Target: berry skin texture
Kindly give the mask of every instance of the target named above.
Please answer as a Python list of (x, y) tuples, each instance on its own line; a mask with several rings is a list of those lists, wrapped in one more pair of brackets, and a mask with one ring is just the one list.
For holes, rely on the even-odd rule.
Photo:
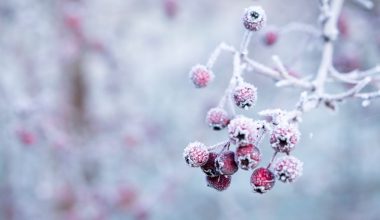
[(235, 119), (231, 120), (230, 124), (228, 126), (228, 130), (230, 141), (234, 144), (241, 145), (245, 145), (250, 144), (255, 142), (257, 138), (257, 131), (256, 126), (253, 120), (244, 116), (237, 116)]
[(217, 170), (216, 168), (215, 161), (217, 159), (218, 155), (216, 153), (212, 152), (210, 152), (209, 155), (207, 162), (202, 166), (201, 167), (202, 170), (207, 176), (212, 177), (219, 176), (220, 174)]
[(236, 162), (235, 161), (235, 153), (232, 151), (225, 151), (218, 156), (215, 162), (215, 165), (217, 170), (220, 174), (227, 175), (232, 175), (236, 172), (238, 171), (238, 166)]
[(254, 192), (261, 193), (261, 194), (266, 192), (271, 189), (272, 189), (275, 183), (275, 175), (269, 169), (261, 167), (253, 171), (253, 172), (251, 176), (251, 185), (253, 188)]
[(265, 45), (270, 46), (274, 45), (277, 42), (278, 38), (278, 33), (275, 31), (269, 31), (265, 33), (264, 37), (264, 41)]
[(270, 139), (270, 143), (275, 151), (288, 154), (293, 150), (295, 146), (298, 142), (300, 137), (300, 134), (297, 127), (289, 125), (283, 124), (278, 126), (272, 131), (272, 133)]
[(244, 13), (243, 20), (243, 24), (246, 29), (250, 31), (257, 31), (263, 28), (263, 26), (265, 26), (267, 20), (265, 11), (259, 6), (253, 6), (246, 8)]
[(203, 88), (205, 87), (213, 80), (214, 76), (213, 72), (206, 67), (207, 66), (199, 65), (195, 65), (191, 70), (189, 74), (190, 80), (192, 81), (196, 88)]
[(227, 113), (224, 109), (217, 107), (215, 108), (211, 108), (208, 112), (206, 118), (206, 120), (207, 124), (215, 130), (220, 130), (226, 127), (228, 124), (230, 120)]
[(236, 151), (236, 160), (238, 164), (238, 167), (244, 170), (254, 169), (258, 165), (261, 160), (262, 156), (260, 151), (258, 148), (251, 144), (247, 145), (238, 147)]
[(247, 83), (243, 83), (235, 88), (233, 93), (233, 97), (235, 104), (239, 107), (243, 109), (247, 109), (255, 105), (257, 98), (257, 88), (251, 84)]
[(286, 156), (279, 158), (276, 162), (274, 166), (274, 172), (278, 180), (279, 180), (285, 183), (288, 182), (294, 182), (298, 177), (302, 175), (303, 167), (303, 163), (298, 159), (292, 156)]
[(231, 181), (231, 176), (225, 175), (219, 175), (221, 176), (209, 177), (211, 176), (206, 176), (206, 180), (208, 184), (208, 186), (213, 188), (219, 191), (223, 191), (227, 189), (230, 185)]
[(203, 165), (207, 162), (209, 157), (209, 153), (207, 149), (206, 145), (200, 142), (192, 142), (184, 149), (183, 156), (187, 164), (192, 167), (198, 167)]

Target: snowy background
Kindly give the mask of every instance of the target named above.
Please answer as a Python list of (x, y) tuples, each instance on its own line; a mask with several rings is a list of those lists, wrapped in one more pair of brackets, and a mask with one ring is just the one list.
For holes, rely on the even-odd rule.
[[(343, 103), (337, 113), (324, 108), (306, 114), (300, 128), (303, 137), (293, 153), (304, 162), (304, 174), (295, 184), (278, 184), (268, 194), (260, 195), (252, 192), (249, 183), (250, 172), (240, 171), (233, 176), (231, 187), (227, 191), (220, 193), (206, 186), (203, 173), (186, 165), (182, 157), (183, 148), (191, 141), (198, 140), (210, 145), (226, 139), (226, 131), (214, 132), (203, 122), (207, 110), (217, 104), (231, 76), (231, 56), (223, 53), (215, 67), (216, 80), (207, 89), (195, 90), (188, 79), (188, 72), (194, 64), (205, 63), (213, 49), (222, 41), (238, 46), (244, 32), (241, 20), (243, 9), (252, 4), (260, 4), (266, 9), (270, 28), (280, 28), (291, 22), (302, 22), (318, 26), (318, 0), (265, 0), (260, 1), (234, 0), (0, 0), (0, 220), (74, 220), (163, 219), (167, 220), (220, 219), (346, 219), (380, 219), (380, 213), (380, 126), (380, 100), (375, 100), (365, 108), (357, 100)], [(369, 11), (348, 0), (343, 12), (346, 35), (339, 38), (334, 60), (340, 70), (366, 69), (380, 63), (380, 0), (374, 0), (375, 8)], [(319, 63), (321, 41), (296, 32), (279, 36), (279, 40), (272, 48), (262, 44), (265, 31), (254, 34), (250, 49), (250, 56), (271, 66), (271, 55), (278, 54), (290, 69), (303, 76), (315, 73)], [(258, 87), (258, 103), (254, 109), (243, 113), (255, 118), (258, 111), (268, 108), (292, 109), (299, 98), (299, 90), (290, 88), (276, 88), (272, 80), (250, 73), (245, 79)], [(270, 159), (271, 150), (267, 140), (262, 147), (265, 162)], [(328, 88), (336, 92), (345, 88)]]

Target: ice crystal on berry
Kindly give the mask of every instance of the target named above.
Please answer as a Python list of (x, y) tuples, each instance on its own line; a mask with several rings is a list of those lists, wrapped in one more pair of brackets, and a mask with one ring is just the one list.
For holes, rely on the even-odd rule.
[(218, 156), (215, 162), (215, 165), (218, 172), (224, 175), (231, 175), (238, 171), (238, 166), (235, 160), (235, 153), (232, 151), (225, 151)]
[(214, 76), (213, 72), (206, 67), (207, 66), (199, 65), (195, 65), (191, 70), (189, 74), (189, 76), (196, 88), (201, 88), (205, 87), (213, 80)]
[(211, 127), (215, 130), (220, 130), (226, 127), (228, 124), (230, 120), (229, 119), (228, 114), (224, 109), (217, 107), (215, 108), (213, 108), (208, 111), (206, 117), (206, 121), (210, 127)]
[(231, 181), (231, 176), (225, 175), (221, 175), (219, 176), (212, 177), (210, 176), (206, 176), (206, 180), (208, 184), (208, 186), (213, 188), (219, 191), (223, 191), (227, 189), (230, 185)]
[(208, 161), (209, 153), (206, 146), (203, 143), (199, 142), (192, 142), (184, 149), (183, 156), (185, 159), (186, 163), (192, 167), (198, 167), (204, 165)]
[(274, 169), (275, 174), (280, 181), (285, 182), (291, 182), (295, 181), (298, 177), (302, 175), (303, 167), (303, 163), (298, 159), (293, 156), (285, 156), (280, 158), (275, 162)]
[(220, 174), (217, 170), (215, 162), (218, 156), (219, 155), (213, 152), (210, 152), (209, 155), (207, 162), (202, 166), (201, 167), (202, 171), (208, 176), (210, 176), (212, 177), (220, 175)]
[(260, 193), (264, 193), (273, 188), (273, 187), (275, 183), (275, 175), (269, 169), (265, 168), (259, 168), (255, 170), (254, 170), (251, 176), (251, 185), (254, 191)]
[(251, 144), (247, 145), (243, 145), (238, 147), (236, 151), (236, 160), (238, 164), (239, 168), (243, 169), (244, 170), (254, 169), (259, 163), (261, 160), (261, 153), (259, 149), (258, 148)]
[(246, 83), (244, 83), (236, 87), (233, 93), (233, 98), (236, 105), (241, 108), (246, 109), (247, 109), (255, 105), (257, 98), (257, 89), (252, 84)]
[(272, 132), (270, 139), (270, 143), (272, 146), (275, 151), (289, 154), (288, 153), (293, 150), (295, 146), (298, 142), (300, 137), (300, 134), (297, 127), (293, 125), (284, 123), (275, 127), (273, 131)]
[(230, 124), (228, 125), (228, 129), (230, 140), (233, 144), (244, 145), (250, 144), (255, 142), (257, 139), (257, 132), (255, 124), (253, 120), (244, 116), (237, 116), (235, 119), (231, 120)]
[(266, 21), (266, 14), (263, 8), (259, 6), (252, 6), (247, 8), (246, 7), (245, 12), (243, 17), (243, 21), (244, 27), (248, 30), (253, 31), (257, 31), (261, 29), (265, 25)]

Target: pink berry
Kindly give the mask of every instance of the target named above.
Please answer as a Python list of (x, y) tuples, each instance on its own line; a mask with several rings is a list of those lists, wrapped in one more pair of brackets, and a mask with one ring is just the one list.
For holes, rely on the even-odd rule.
[(235, 119), (231, 120), (230, 124), (228, 126), (228, 131), (230, 140), (233, 144), (244, 145), (250, 144), (255, 142), (257, 139), (257, 133), (256, 126), (253, 120), (244, 116), (237, 116)]
[(278, 159), (275, 164), (274, 167), (274, 171), (278, 179), (283, 182), (291, 182), (295, 181), (298, 177), (302, 175), (303, 167), (303, 163), (298, 159), (292, 156), (285, 156), (283, 157)]
[(283, 123), (285, 124), (281, 124), (274, 128), (271, 135), (270, 139), (270, 143), (275, 151), (289, 154), (289, 152), (293, 150), (295, 146), (298, 142), (300, 137), (300, 134), (297, 127), (290, 125)]
[(243, 18), (243, 23), (245, 28), (250, 31), (257, 31), (261, 29), (265, 25), (266, 21), (266, 14), (264, 10), (259, 6), (253, 6), (246, 8), (245, 11)]
[(206, 180), (208, 184), (208, 186), (213, 188), (219, 191), (223, 191), (227, 189), (230, 185), (231, 181), (231, 176), (225, 175), (221, 175), (219, 176), (212, 177), (210, 176), (206, 176)]
[(264, 42), (267, 46), (271, 46), (275, 44), (277, 42), (278, 38), (278, 33), (275, 31), (269, 31), (265, 33), (264, 38)]
[(203, 143), (197, 142), (193, 142), (189, 144), (184, 150), (183, 156), (184, 156), (186, 163), (192, 167), (198, 167), (204, 165), (208, 161), (209, 153), (207, 147)]
[(178, 12), (178, 4), (177, 0), (164, 0), (164, 8), (166, 15), (170, 18), (171, 18), (175, 17)]
[(275, 176), (269, 169), (261, 167), (253, 171), (252, 175), (251, 176), (251, 187), (252, 185), (254, 191), (260, 193), (264, 193), (273, 188), (273, 187), (275, 183)]
[(348, 23), (349, 25), (348, 19), (346, 15), (346, 14), (343, 13), (339, 16), (337, 25), (340, 35), (341, 33), (341, 36), (345, 37), (345, 38), (349, 36), (349, 27)]
[(235, 88), (233, 94), (233, 98), (236, 105), (241, 108), (246, 109), (255, 105), (257, 98), (257, 89), (251, 84), (247, 83), (243, 83)]
[(191, 70), (189, 76), (196, 88), (201, 88), (205, 87), (213, 80), (214, 76), (214, 75), (211, 70), (206, 67), (202, 65), (195, 65)]
[(35, 134), (30, 131), (22, 129), (23, 130), (21, 130), (17, 132), (19, 140), (25, 145), (32, 145), (36, 143), (36, 139), (37, 139), (35, 135)]
[(209, 110), (206, 117), (206, 121), (209, 125), (211, 127), (215, 130), (220, 130), (226, 127), (230, 121), (227, 113), (224, 109), (217, 107), (218, 108), (213, 108)]
[(361, 62), (360, 57), (359, 57), (355, 54), (350, 53), (348, 54), (337, 57), (334, 61), (334, 64), (339, 72), (351, 72), (360, 68), (361, 66)]
[(217, 170), (220, 174), (227, 175), (233, 175), (238, 170), (238, 166), (235, 160), (235, 153), (232, 151), (225, 151), (218, 156), (215, 162), (215, 165)]
[(239, 146), (236, 151), (236, 159), (239, 167), (244, 170), (254, 169), (259, 163), (261, 160), (262, 155), (261, 154), (260, 150), (258, 148), (251, 144), (247, 145)]
[(213, 177), (220, 175), (216, 168), (216, 164), (215, 162), (218, 156), (216, 153), (212, 152), (210, 152), (209, 155), (207, 162), (202, 166), (201, 167), (202, 171), (208, 176)]

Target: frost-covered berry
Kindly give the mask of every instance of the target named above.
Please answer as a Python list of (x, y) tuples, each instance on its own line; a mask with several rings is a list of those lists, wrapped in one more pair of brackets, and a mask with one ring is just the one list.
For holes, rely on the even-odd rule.
[(298, 128), (289, 124), (281, 124), (274, 128), (271, 135), (270, 139), (270, 143), (275, 151), (289, 154), (288, 153), (293, 150), (295, 146), (298, 142), (300, 137), (300, 134)]
[(236, 87), (233, 92), (233, 98), (236, 105), (241, 108), (246, 109), (255, 105), (257, 98), (257, 91), (256, 87), (251, 84), (247, 83), (242, 83), (242, 84)]
[(213, 188), (219, 191), (221, 191), (225, 190), (230, 186), (231, 180), (231, 176), (225, 175), (219, 175), (221, 176), (209, 177), (211, 176), (206, 176), (206, 180), (208, 184), (208, 186)]
[(243, 21), (244, 27), (248, 30), (253, 31), (257, 31), (261, 29), (265, 25), (266, 21), (266, 14), (262, 7), (258, 6), (252, 6), (247, 8), (246, 7), (245, 12), (243, 17)]
[(220, 130), (226, 127), (228, 124), (230, 120), (227, 113), (224, 109), (217, 107), (215, 108), (211, 108), (208, 112), (206, 118), (206, 120), (207, 124), (215, 130)]
[(205, 87), (213, 80), (214, 76), (213, 72), (205, 66), (201, 65), (195, 65), (191, 70), (189, 76), (191, 81), (192, 81), (196, 88), (201, 88)]
[(215, 162), (215, 165), (218, 172), (224, 175), (233, 175), (238, 170), (238, 166), (235, 160), (235, 153), (232, 151), (225, 151), (218, 156)]
[(298, 177), (302, 175), (303, 167), (303, 163), (298, 159), (292, 156), (285, 156), (280, 158), (276, 161), (276, 162), (274, 166), (274, 172), (278, 179), (283, 182), (291, 182), (295, 181)]
[(251, 187), (252, 185), (254, 191), (260, 193), (264, 193), (273, 188), (273, 187), (275, 183), (275, 175), (269, 169), (261, 167), (253, 171), (252, 175), (251, 176)]
[(236, 151), (236, 160), (238, 164), (239, 168), (243, 169), (244, 170), (254, 169), (259, 163), (261, 160), (261, 156), (262, 156), (260, 151), (258, 148), (251, 144), (247, 145), (238, 147)]
[(264, 38), (264, 42), (267, 46), (271, 46), (275, 44), (277, 42), (278, 38), (278, 34), (277, 32), (272, 30), (273, 31), (269, 31), (265, 33)]
[(192, 167), (198, 167), (203, 165), (207, 162), (209, 157), (209, 153), (207, 147), (203, 143), (199, 142), (192, 142), (184, 149), (183, 156), (187, 164), (191, 166)]
[(244, 116), (238, 116), (229, 123), (228, 127), (228, 131), (230, 140), (233, 144), (244, 145), (250, 144), (255, 142), (257, 139), (257, 132), (255, 124), (253, 120)]
[(209, 155), (207, 162), (202, 166), (201, 167), (202, 171), (208, 176), (213, 177), (220, 175), (216, 168), (215, 161), (217, 159), (218, 155), (216, 153), (212, 152), (210, 152)]

